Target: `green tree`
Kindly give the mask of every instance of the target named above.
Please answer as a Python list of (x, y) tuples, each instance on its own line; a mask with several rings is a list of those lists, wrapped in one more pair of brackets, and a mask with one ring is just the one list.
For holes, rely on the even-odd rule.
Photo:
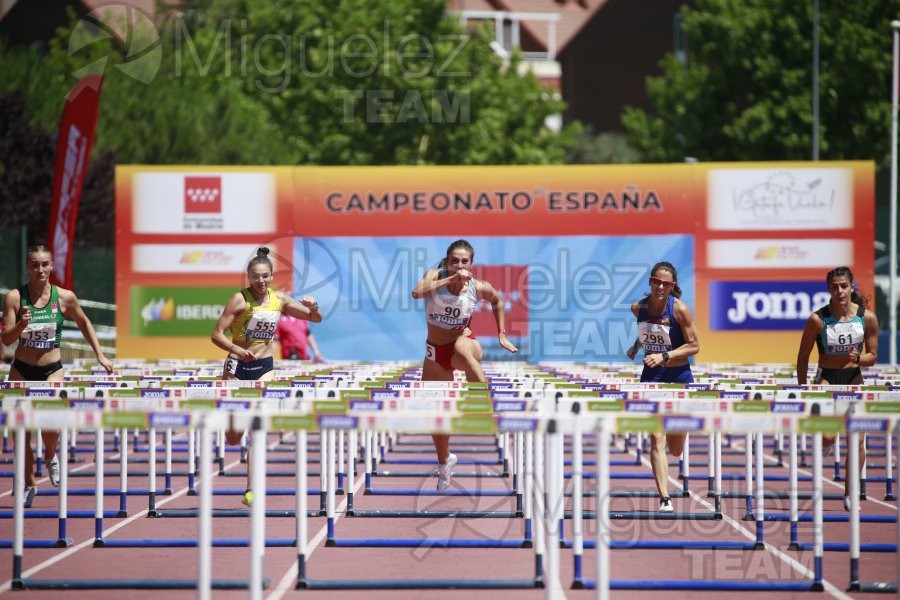
[[(812, 156), (812, 2), (753, 0), (734, 2), (727, 0), (697, 0), (695, 8), (685, 8), (683, 25), (688, 51), (686, 62), (670, 54), (662, 61), (663, 75), (647, 79), (648, 92), (654, 111), (626, 108), (623, 119), (631, 144), (641, 151), (646, 161), (680, 161), (688, 155), (703, 160), (809, 160)], [(820, 17), (820, 159), (874, 159), (884, 165), (889, 153), (888, 129), (890, 121), (891, 41), (890, 21), (900, 15), (900, 0), (885, 0), (881, 2), (822, 2)]]
[(212, 70), (242, 74), (245, 94), (265, 106), (300, 164), (535, 164), (563, 162), (577, 125), (559, 133), (546, 129), (545, 118), (564, 109), (562, 103), (551, 99), (533, 75), (520, 73), (518, 56), (506, 64), (490, 49), (485, 30), (466, 31), (456, 17), (445, 14), (445, 0), (358, 0), (337, 2), (314, 0), (293, 4), (252, 2), (248, 0), (223, 0), (216, 2), (194, 2), (189, 17), (174, 24), (186, 71)]

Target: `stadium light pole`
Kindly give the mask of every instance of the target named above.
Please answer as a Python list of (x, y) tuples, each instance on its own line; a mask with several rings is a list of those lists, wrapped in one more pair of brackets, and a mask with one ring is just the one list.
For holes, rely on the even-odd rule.
[(889, 290), (888, 299), (890, 364), (897, 365), (897, 307), (894, 302), (898, 295), (897, 290), (897, 253), (898, 249), (897, 228), (897, 177), (898, 158), (897, 154), (898, 132), (898, 83), (898, 68), (900, 68), (900, 21), (896, 20), (891, 22), (893, 45), (892, 76), (891, 159), (890, 200), (890, 229), (889, 252)]
[(812, 108), (813, 114), (812, 137), (812, 161), (819, 161), (819, 124), (820, 118), (819, 109), (819, 15), (819, 0), (813, 0), (813, 47), (812, 92)]

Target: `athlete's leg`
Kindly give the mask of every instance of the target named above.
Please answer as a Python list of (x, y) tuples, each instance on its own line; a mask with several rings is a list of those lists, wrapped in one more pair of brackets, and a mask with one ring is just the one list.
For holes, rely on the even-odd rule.
[(451, 363), (456, 369), (464, 371), (468, 382), (486, 382), (486, 378), (482, 370), (481, 361), (483, 354), (482, 348), (480, 344), (477, 340), (467, 337), (461, 337), (456, 340), (454, 348), (454, 354), (451, 359)]
[[(427, 358), (424, 360), (421, 381), (453, 381), (453, 370), (446, 369), (434, 361)], [(445, 464), (449, 456), (449, 444), (450, 436), (445, 434), (433, 434), (432, 437), (436, 452), (439, 464)]]
[(666, 452), (666, 442), (667, 436), (662, 434), (650, 434), (651, 445), (650, 460), (655, 483), (661, 498), (668, 498), (668, 462)]

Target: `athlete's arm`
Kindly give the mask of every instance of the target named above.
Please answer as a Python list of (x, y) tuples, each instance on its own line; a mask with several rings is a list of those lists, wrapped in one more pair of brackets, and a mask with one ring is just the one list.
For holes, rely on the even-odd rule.
[(501, 295), (493, 287), (489, 282), (479, 280), (476, 285), (476, 297), (481, 300), (484, 300), (490, 303), (498, 332), (498, 338), (500, 346), (510, 352), (514, 353), (518, 351), (517, 347), (508, 340), (505, 329), (505, 320), (504, 303)]
[(233, 343), (224, 333), (229, 329), (238, 315), (245, 310), (247, 304), (242, 293), (237, 292), (230, 298), (216, 324), (211, 336), (211, 341), (218, 347), (226, 352), (234, 355), (242, 360), (255, 360), (255, 354), (248, 349), (243, 348)]
[(429, 269), (418, 283), (414, 287), (412, 291), (412, 297), (415, 299), (421, 299), (431, 295), (441, 288), (446, 286), (460, 275), (459, 273), (443, 278), (439, 277), (440, 273), (440, 269)]
[(669, 360), (677, 358), (686, 358), (690, 356), (695, 355), (699, 352), (699, 338), (692, 317), (692, 313), (685, 303), (678, 299), (675, 299), (674, 314), (677, 323), (680, 325), (684, 339), (684, 343), (677, 348), (674, 348), (669, 354)]
[(288, 294), (284, 294), (282, 300), (282, 312), (296, 318), (313, 322), (318, 323), (322, 321), (322, 316), (317, 302), (314, 297), (307, 295), (303, 297), (298, 301)]
[(63, 314), (73, 320), (94, 352), (98, 361), (108, 373), (112, 373), (113, 369), (113, 365), (111, 361), (105, 357), (95, 330), (90, 320), (82, 309), (74, 292), (69, 290), (57, 287)]
[(816, 339), (822, 330), (823, 322), (819, 316), (814, 313), (807, 320), (801, 339), (797, 357), (797, 383), (803, 385), (807, 383), (807, 379), (809, 362), (809, 358)]
[(873, 366), (877, 361), (879, 324), (876, 315), (871, 310), (866, 310), (864, 317), (865, 336), (864, 345), (865, 352), (856, 357), (856, 362), (862, 367), (866, 367)]
[(30, 313), (23, 315), (17, 324), (17, 316), (20, 311), (20, 297), (19, 290), (13, 289), (8, 292), (4, 298), (3, 317), (3, 328), (0, 334), (0, 340), (5, 345), (9, 346), (17, 341), (30, 320)]

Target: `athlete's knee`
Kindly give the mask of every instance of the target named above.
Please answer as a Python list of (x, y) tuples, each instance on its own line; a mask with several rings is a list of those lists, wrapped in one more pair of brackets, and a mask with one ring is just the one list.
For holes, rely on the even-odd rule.
[(231, 445), (235, 445), (240, 444), (241, 440), (243, 436), (243, 432), (228, 429), (225, 433), (225, 437), (227, 444)]

